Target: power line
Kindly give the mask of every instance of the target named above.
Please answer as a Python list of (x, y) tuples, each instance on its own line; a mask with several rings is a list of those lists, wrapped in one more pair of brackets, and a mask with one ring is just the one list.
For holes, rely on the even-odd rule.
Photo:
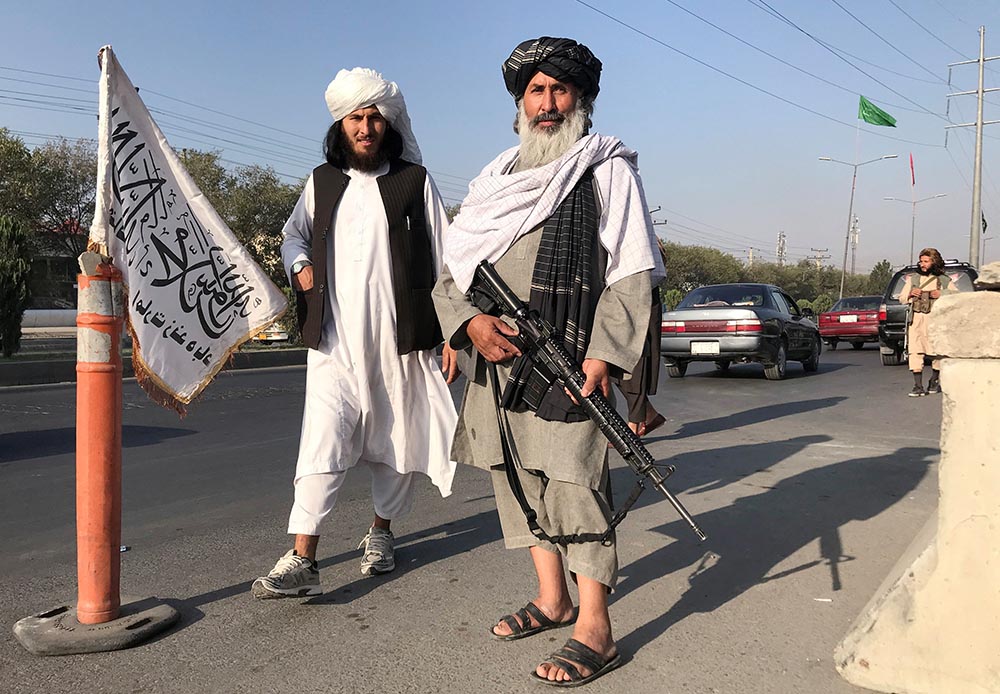
[[(820, 76), (784, 59), (748, 41), (716, 24), (687, 8), (672, 0), (663, 0), (739, 42), (760, 53), (765, 55), (782, 64), (837, 89), (857, 96), (859, 90), (849, 88)], [(887, 102), (882, 102), (887, 106), (912, 112), (923, 113), (921, 110)]]
[(954, 52), (964, 59), (969, 59), (962, 51), (950, 45), (921, 23), (900, 6), (895, 0), (888, 0), (893, 6), (908, 18), (915, 24), (940, 43)]
[[(685, 219), (695, 223), (723, 233), (732, 237), (761, 245), (766, 245), (761, 239), (730, 231), (724, 228), (710, 224), (673, 210), (660, 207), (662, 211)], [(805, 249), (805, 247), (795, 246), (788, 246), (791, 248)]]
[(930, 84), (938, 84), (937, 80), (928, 80), (924, 78), (905, 74), (882, 66), (853, 54), (823, 39), (807, 33), (800, 27), (779, 12), (760, 0), (748, 0), (751, 5), (793, 28), (804, 33), (814, 41), (827, 49), (852, 58), (869, 66), (903, 78)]
[(944, 79), (940, 77), (932, 71), (911, 57), (882, 36), (862, 20), (852, 13), (837, 0), (829, 0), (842, 10), (888, 46), (915, 65), (940, 81), (946, 83)]
[[(845, 58), (811, 33), (804, 29), (774, 8), (765, 0), (748, 0), (752, 5), (761, 9), (791, 26), (821, 46), (842, 61), (893, 93), (927, 113), (950, 123), (946, 116), (935, 113), (903, 94), (894, 89), (884, 82), (875, 77)], [(882, 135), (891, 139), (897, 139), (887, 135)], [(880, 134), (873, 131), (865, 130), (874, 134)]]
[[(789, 105), (812, 114), (829, 121), (854, 129), (857, 126), (825, 114), (781, 96), (725, 71), (677, 48), (589, 4), (583, 0), (573, 0), (579, 4), (634, 32), (678, 54), (711, 70)], [(890, 139), (928, 147), (941, 147), (937, 145), (912, 141), (865, 129), (865, 131), (873, 135)], [(896, 91), (889, 89), (928, 113), (937, 117), (944, 118), (928, 110)]]

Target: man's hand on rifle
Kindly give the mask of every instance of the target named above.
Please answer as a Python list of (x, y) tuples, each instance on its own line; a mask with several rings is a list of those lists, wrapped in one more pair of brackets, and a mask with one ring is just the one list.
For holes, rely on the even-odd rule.
[[(586, 380), (581, 390), (581, 394), (586, 397), (592, 394), (595, 390), (599, 390), (606, 399), (610, 393), (610, 385), (609, 368), (606, 361), (595, 359), (585, 359), (582, 364), (581, 367), (586, 376)], [(569, 391), (566, 390), (567, 395), (573, 400), (574, 404), (579, 404)]]
[(922, 294), (922, 290), (918, 287), (913, 287), (910, 292), (910, 297), (917, 298)]
[(498, 363), (521, 355), (521, 351), (511, 342), (506, 337), (519, 334), (517, 330), (499, 318), (486, 314), (480, 314), (469, 321), (466, 327), (466, 332), (475, 347), (484, 358), (491, 362)]

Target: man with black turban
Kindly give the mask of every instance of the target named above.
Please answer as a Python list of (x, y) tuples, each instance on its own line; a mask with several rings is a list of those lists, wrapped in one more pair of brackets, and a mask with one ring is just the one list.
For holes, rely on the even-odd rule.
[[(589, 133), (594, 102), (599, 90), (601, 63), (587, 47), (569, 39), (543, 37), (520, 44), (502, 67), (504, 80), (517, 105), (518, 144), (497, 156), (470, 185), (470, 191), (444, 239), (444, 268), (433, 293), (445, 340), (457, 353), (447, 352), (442, 363), (451, 380), (459, 367), (468, 379), (451, 454), (453, 460), (491, 470), (499, 515), (507, 548), (529, 548), (539, 582), (538, 595), (523, 608), (499, 619), (489, 630), (494, 639), (510, 641), (574, 623), (573, 638), (537, 666), (532, 676), (545, 683), (564, 687), (589, 682), (620, 664), (607, 607), (607, 596), (617, 579), (618, 563), (613, 532), (606, 541), (569, 542), (568, 535), (604, 534), (612, 517), (606, 443), (598, 428), (558, 385), (540, 382), (516, 344), (516, 329), (504, 319), (480, 312), (466, 297), (479, 262), (487, 259), (512, 290), (560, 332), (567, 351), (581, 363), (587, 377), (584, 395), (599, 389), (609, 397), (609, 378), (631, 372), (641, 356), (648, 323), (652, 288), (664, 273), (637, 169), (637, 154), (613, 137)], [(513, 455), (505, 462), (496, 416), (501, 404), (508, 419)], [(504, 473), (506, 468), (539, 522), (532, 528)], [(565, 577), (564, 562), (579, 587), (579, 608), (574, 608)], [(491, 391), (491, 379), (495, 377), (504, 393), (499, 404)]]

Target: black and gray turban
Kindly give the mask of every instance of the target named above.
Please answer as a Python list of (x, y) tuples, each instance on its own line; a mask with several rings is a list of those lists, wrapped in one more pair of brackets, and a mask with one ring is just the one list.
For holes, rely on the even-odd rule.
[(587, 47), (571, 39), (546, 37), (541, 37), (520, 43), (501, 67), (507, 90), (517, 101), (522, 98), (533, 76), (539, 71), (556, 80), (573, 83), (587, 97), (596, 97), (599, 91), (599, 83), (602, 63)]

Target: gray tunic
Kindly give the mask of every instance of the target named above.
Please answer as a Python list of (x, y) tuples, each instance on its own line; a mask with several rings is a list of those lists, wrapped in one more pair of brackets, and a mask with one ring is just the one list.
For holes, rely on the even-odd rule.
[[(432, 293), (444, 336), (459, 353), (459, 366), (468, 378), (451, 453), (452, 460), (486, 469), (503, 463), (493, 394), (487, 378), (486, 361), (479, 356), (464, 331), (466, 322), (480, 313), (457, 288), (446, 267)], [(549, 478), (599, 489), (607, 453), (606, 440), (593, 422), (553, 422), (540, 419), (530, 412), (508, 412), (515, 445), (524, 469), (539, 470)], [(603, 360), (625, 372), (631, 371), (640, 359), (649, 321), (649, 305), (652, 288), (650, 271), (644, 271), (622, 279), (605, 288), (599, 299), (586, 358)], [(528, 302), (531, 278), (541, 235), (540, 227), (517, 240), (495, 266), (501, 277), (523, 301)], [(511, 362), (497, 364), (502, 389), (510, 370)]]

